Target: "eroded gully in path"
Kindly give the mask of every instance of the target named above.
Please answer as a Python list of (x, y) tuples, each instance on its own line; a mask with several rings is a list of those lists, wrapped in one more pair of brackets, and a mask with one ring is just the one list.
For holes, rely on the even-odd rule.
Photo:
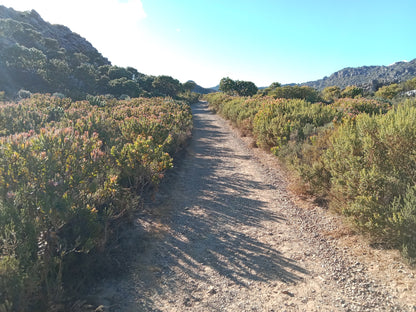
[(201, 102), (193, 106), (194, 120), (193, 139), (176, 168), (171, 171), (156, 197), (155, 201), (146, 205), (146, 210), (152, 212), (152, 216), (138, 216), (136, 229), (141, 235), (133, 236), (131, 244), (146, 244), (144, 250), (136, 255), (129, 265), (128, 274), (117, 279), (108, 280), (97, 288), (95, 298), (96, 304), (101, 304), (109, 311), (408, 311), (410, 307), (399, 300), (398, 296), (388, 288), (374, 280), (366, 272), (368, 268), (349, 255), (347, 248), (340, 248), (329, 239), (321, 235), (322, 228), (333, 229), (334, 225), (317, 212), (300, 209), (291, 201), (278, 168), (270, 168), (229, 126), (224, 120), (210, 112), (206, 103)]

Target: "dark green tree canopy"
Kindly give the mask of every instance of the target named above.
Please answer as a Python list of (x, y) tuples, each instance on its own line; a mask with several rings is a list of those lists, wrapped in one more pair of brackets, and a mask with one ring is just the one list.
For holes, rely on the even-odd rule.
[(225, 78), (222, 78), (219, 85), (219, 90), (222, 92), (229, 94), (233, 94), (235, 90), (235, 81), (228, 77)]
[(236, 91), (239, 96), (252, 96), (256, 94), (258, 90), (257, 86), (252, 82), (248, 81), (239, 81), (238, 79), (235, 83), (235, 87)]
[(163, 75), (155, 78), (152, 84), (155, 89), (156, 89), (163, 94), (173, 97), (177, 96), (177, 94), (183, 90), (182, 84), (178, 81), (180, 80), (175, 79), (170, 76)]
[(273, 89), (277, 89), (275, 88), (281, 87), (281, 83), (277, 82), (273, 82), (268, 88)]
[(256, 94), (258, 90), (257, 86), (252, 82), (248, 81), (243, 81), (237, 80), (235, 81), (228, 77), (224, 78), (222, 78), (220, 82), (219, 90), (223, 92), (231, 95), (248, 96), (252, 96)]
[(197, 84), (193, 81), (190, 80), (186, 82), (183, 85), (184, 89), (187, 91), (191, 91), (195, 88)]
[(116, 79), (124, 78), (131, 79), (132, 77), (132, 73), (130, 72), (125, 68), (114, 66), (110, 68), (108, 72), (108, 75), (111, 80)]

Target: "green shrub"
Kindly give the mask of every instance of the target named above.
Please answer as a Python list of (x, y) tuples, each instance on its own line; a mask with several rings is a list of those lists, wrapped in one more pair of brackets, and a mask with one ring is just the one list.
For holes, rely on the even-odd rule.
[[(29, 310), (46, 310), (48, 304), (59, 302), (65, 291), (86, 278), (93, 270), (84, 267), (95, 262), (90, 259), (102, 255), (113, 232), (115, 221), (137, 208), (140, 193), (149, 186), (157, 186), (166, 170), (172, 166), (171, 156), (188, 137), (192, 126), (190, 106), (168, 99), (137, 99), (126, 101), (108, 100), (101, 106), (93, 105), (88, 101), (74, 102), (56, 97), (34, 95), (29, 99), (13, 104), (0, 106), (0, 118), (3, 135), (0, 139), (0, 243), (0, 309), (24, 311)], [(16, 121), (23, 117), (22, 124)]]
[(397, 84), (395, 83), (390, 85), (384, 86), (382, 87), (375, 92), (375, 96), (378, 97), (386, 99), (392, 99), (399, 94), (402, 90), (402, 88)]
[(406, 81), (402, 84), (403, 86), (404, 91), (406, 91), (415, 90), (416, 88), (416, 77), (413, 78)]
[(106, 104), (105, 98), (102, 96), (96, 96), (88, 95), (87, 94), (86, 99), (92, 107), (93, 106), (104, 107)]
[(229, 101), (224, 103), (221, 107), (219, 111), (220, 114), (231, 121), (240, 128), (244, 130), (252, 130), (254, 117), (258, 111), (259, 108), (264, 100), (265, 99), (253, 97), (236, 97)]
[(322, 92), (322, 96), (324, 101), (331, 103), (341, 97), (341, 89), (337, 86), (328, 86), (330, 87), (326, 87)]
[(178, 95), (178, 99), (185, 102), (189, 105), (197, 103), (200, 100), (201, 96), (200, 94), (194, 92), (188, 91), (181, 93)]
[(100, 149), (100, 142), (97, 136), (79, 135), (69, 128), (60, 130), (56, 129), (42, 130), (39, 135), (23, 134), (5, 138), (1, 141), (0, 162), (0, 199), (2, 206), (0, 213), (0, 232), (2, 237), (7, 237), (7, 228), (15, 228), (14, 235), (15, 244), (12, 250), (22, 275), (39, 282), (36, 291), (42, 293), (49, 298), (56, 298), (61, 290), (63, 258), (73, 252), (88, 252), (97, 245), (102, 244), (104, 225), (99, 222), (100, 217), (105, 215), (113, 193), (107, 186), (114, 188), (111, 177), (103, 168), (108, 167)]
[(362, 114), (340, 126), (331, 139), (331, 145), (323, 156), (325, 164), (331, 175), (331, 201), (334, 208), (350, 217), (360, 229), (372, 233), (374, 238), (379, 238), (396, 246), (400, 245), (410, 250), (414, 250), (416, 241), (405, 240), (404, 238), (411, 234), (405, 228), (397, 229), (400, 224), (408, 224), (414, 221), (393, 221), (402, 219), (404, 215), (410, 216), (412, 213), (404, 213), (400, 211), (407, 211), (405, 201), (410, 202), (409, 196), (414, 193), (408, 189), (413, 187), (416, 176), (416, 165), (414, 147), (416, 143), (416, 108), (405, 105), (384, 115), (370, 116), (366, 114)]
[(253, 131), (256, 137), (258, 145), (265, 148), (272, 148), (276, 151), (290, 140), (298, 141), (302, 141), (309, 136), (313, 134), (317, 127), (321, 127), (330, 122), (336, 117), (341, 114), (332, 107), (319, 103), (312, 104), (304, 100), (291, 99), (293, 100), (278, 99), (272, 102), (265, 103), (254, 118), (254, 127)]
[(69, 107), (71, 100), (67, 98), (62, 99), (57, 97), (53, 97), (35, 94), (29, 99), (22, 100), (18, 103), (8, 103), (0, 105), (0, 136), (4, 136), (24, 132), (33, 131), (38, 132), (40, 128), (45, 127), (52, 121), (59, 121), (64, 115), (65, 109)]
[(329, 147), (330, 139), (334, 130), (333, 124), (328, 124), (327, 126), (321, 127), (316, 129), (316, 134), (311, 136), (298, 145), (297, 152), (295, 153), (280, 152), (279, 155), (284, 158), (285, 162), (290, 164), (292, 168), (296, 171), (304, 183), (306, 183), (307, 189), (315, 195), (323, 198), (327, 196), (330, 189), (330, 180), (331, 176), (323, 160), (322, 156)]
[(216, 92), (218, 93), (213, 93), (207, 94), (203, 96), (203, 99), (208, 101), (211, 109), (215, 111), (216, 112), (218, 112), (223, 105), (227, 102), (232, 100), (234, 97), (221, 92)]
[(364, 92), (362, 88), (358, 87), (353, 85), (354, 86), (347, 86), (341, 93), (341, 97), (348, 98), (357, 98), (362, 97)]
[[(304, 100), (294, 99), (275, 99), (268, 97), (255, 97), (251, 98), (233, 97), (222, 94), (213, 94), (206, 96), (214, 110), (232, 121), (242, 129), (252, 130), (259, 146), (271, 150), (297, 172), (310, 191), (328, 200), (332, 209), (347, 216), (361, 231), (371, 234), (372, 239), (388, 246), (400, 248), (405, 256), (416, 258), (416, 250), (416, 100), (406, 100), (393, 109), (391, 102), (361, 98), (340, 98), (330, 105), (319, 103), (312, 104)], [(351, 87), (348, 92), (359, 91)]]
[(407, 189), (405, 194), (394, 199), (391, 205), (392, 216), (389, 218), (388, 222), (392, 232), (388, 235), (394, 239), (395, 239), (395, 242), (399, 247), (407, 258), (416, 258), (416, 190), (416, 186), (412, 186)]
[(274, 97), (274, 98), (297, 99), (301, 99), (305, 100), (309, 102), (315, 102), (319, 101), (319, 92), (315, 89), (311, 87), (305, 86), (300, 86), (294, 85), (296, 86), (281, 86), (276, 88), (269, 92), (269, 95)]
[(374, 114), (384, 114), (388, 112), (392, 107), (391, 103), (384, 101), (362, 98), (354, 98), (356, 99), (348, 98), (340, 98), (331, 105), (342, 113), (344, 117), (351, 117), (356, 116), (361, 113)]

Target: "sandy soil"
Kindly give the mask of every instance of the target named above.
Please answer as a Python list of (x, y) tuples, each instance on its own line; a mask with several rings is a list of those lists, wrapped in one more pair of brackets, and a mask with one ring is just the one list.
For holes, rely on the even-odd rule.
[(364, 238), (353, 234), (340, 224), (340, 218), (329, 213), (306, 199), (302, 199), (287, 190), (287, 183), (274, 157), (250, 146), (250, 138), (242, 138), (221, 118), (210, 112), (206, 103), (201, 102), (193, 106), (194, 120), (193, 139), (178, 164), (168, 175), (154, 201), (146, 203), (144, 212), (138, 214), (133, 236), (128, 238), (134, 257), (128, 263), (127, 274), (100, 283), (88, 298), (99, 311), (326, 311), (416, 311), (416, 272), (403, 264), (397, 252), (370, 249)]

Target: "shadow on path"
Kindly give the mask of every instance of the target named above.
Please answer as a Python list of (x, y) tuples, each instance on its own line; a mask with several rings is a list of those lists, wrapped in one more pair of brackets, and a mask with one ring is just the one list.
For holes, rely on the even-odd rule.
[[(162, 186), (156, 204), (170, 206), (171, 214), (168, 219), (171, 230), (164, 240), (155, 244), (152, 257), (148, 261), (161, 268), (159, 275), (165, 282), (165, 286), (161, 285), (156, 291), (161, 294), (166, 293), (166, 285), (171, 295), (185, 287), (183, 283), (190, 279), (204, 281), (208, 278), (204, 270), (208, 268), (229, 281), (243, 287), (249, 287), (251, 281), (257, 281), (294, 283), (301, 280), (308, 272), (294, 261), (285, 257), (276, 249), (266, 242), (279, 239), (279, 235), (264, 227), (264, 221), (274, 221), (273, 227), (278, 227), (283, 220), (276, 211), (270, 208), (270, 203), (258, 196), (273, 187), (242, 170), (252, 156), (232, 140), (232, 136), (215, 121), (216, 117), (208, 110), (205, 103), (198, 103), (193, 107), (194, 119), (193, 139), (187, 150), (187, 156), (181, 161), (168, 179)], [(145, 298), (148, 306), (154, 308), (150, 298)]]

